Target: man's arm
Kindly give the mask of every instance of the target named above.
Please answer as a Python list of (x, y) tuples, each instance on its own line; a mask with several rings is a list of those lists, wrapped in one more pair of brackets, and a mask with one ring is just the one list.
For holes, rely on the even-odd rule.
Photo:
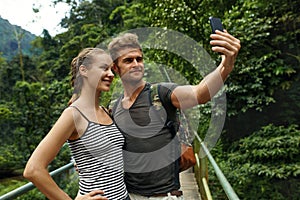
[(224, 29), (224, 32), (216, 31), (216, 34), (211, 34), (211, 39), (210, 44), (213, 46), (212, 49), (215, 52), (221, 53), (222, 60), (218, 67), (212, 72), (206, 76), (204, 78), (198, 85), (190, 86), (192, 85), (179, 86), (175, 89), (171, 96), (172, 103), (175, 107), (184, 109), (208, 102), (221, 88), (223, 86), (224, 82), (233, 69), (236, 58), (241, 47), (239, 40), (231, 35)]

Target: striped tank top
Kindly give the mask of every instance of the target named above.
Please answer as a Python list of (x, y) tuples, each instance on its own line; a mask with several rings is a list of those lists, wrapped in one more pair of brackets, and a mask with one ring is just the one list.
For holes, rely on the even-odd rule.
[(81, 137), (75, 140), (68, 140), (72, 155), (76, 163), (79, 173), (79, 191), (81, 195), (86, 194), (94, 190), (99, 189), (104, 191), (104, 196), (111, 200), (124, 200), (128, 195), (124, 181), (124, 166), (122, 150), (124, 143), (124, 138), (122, 134), (116, 126), (115, 123), (108, 125), (104, 125), (90, 121), (77, 107), (72, 106), (88, 121), (87, 128)]

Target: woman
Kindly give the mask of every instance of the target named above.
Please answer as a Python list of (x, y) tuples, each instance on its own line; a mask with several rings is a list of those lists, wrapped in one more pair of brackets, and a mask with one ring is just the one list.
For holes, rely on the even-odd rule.
[(125, 184), (124, 185), (122, 148), (124, 143), (124, 138), (104, 108), (99, 105), (99, 101), (102, 91), (109, 91), (114, 76), (111, 70), (112, 64), (112, 58), (104, 51), (97, 48), (85, 48), (72, 61), (71, 65), (72, 83), (74, 87), (74, 94), (72, 98), (69, 102), (70, 106), (64, 110), (60, 117), (50, 131), (34, 151), (29, 160), (24, 171), (24, 177), (33, 182), (39, 190), (50, 199), (61, 200), (71, 199), (54, 181), (49, 174), (47, 167), (57, 154), (64, 143), (68, 141), (79, 172), (79, 192), (76, 199), (122, 200), (129, 199)]

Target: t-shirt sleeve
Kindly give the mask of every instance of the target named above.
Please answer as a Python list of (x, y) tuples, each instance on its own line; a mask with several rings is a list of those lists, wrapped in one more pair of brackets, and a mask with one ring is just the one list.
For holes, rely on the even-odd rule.
[(176, 107), (174, 107), (171, 101), (171, 95), (174, 90), (178, 85), (175, 83), (171, 83), (168, 82), (164, 83), (160, 83), (158, 90), (159, 95), (160, 99), (164, 106), (167, 110), (171, 109), (172, 110), (176, 110)]

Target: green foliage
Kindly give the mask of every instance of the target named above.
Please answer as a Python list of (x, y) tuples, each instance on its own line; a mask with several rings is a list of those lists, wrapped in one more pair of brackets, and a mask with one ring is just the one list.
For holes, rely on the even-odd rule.
[(189, 36), (200, 42), (205, 45), (206, 42), (208, 42), (208, 36), (211, 31), (209, 25), (208, 20), (209, 16), (214, 16), (222, 18), (224, 11), (229, 9), (234, 1), (226, 1), (226, 3), (222, 1), (215, 0), (193, 1), (189, 1), (175, 0), (169, 1), (155, 0), (151, 5), (156, 8), (150, 12), (150, 15), (152, 26), (164, 27), (168, 27), (169, 29), (176, 30)]
[[(293, 24), (298, 23), (292, 19), (296, 18), (295, 8), (299, 6), (299, 2), (294, 1), (290, 4), (284, 4), (283, 7), (281, 1), (273, 0), (271, 6), (266, 6), (270, 2), (262, 1), (242, 1), (234, 6), (230, 11), (225, 13), (224, 18), (224, 23), (228, 24), (228, 31), (232, 30), (238, 36), (241, 41), (242, 47), (239, 57), (237, 67), (233, 75), (228, 87), (229, 99), (229, 110), (233, 107), (244, 112), (251, 107), (261, 111), (263, 107), (276, 101), (274, 98), (274, 91), (281, 89), (289, 89), (295, 76), (296, 71), (298, 67), (294, 64), (299, 61), (285, 55), (290, 52), (299, 53), (299, 44), (288, 45), (297, 38), (296, 33), (300, 31), (296, 26), (288, 28), (292, 22)], [(284, 21), (280, 15), (274, 15), (275, 10), (283, 10), (288, 16)], [(238, 113), (236, 110), (230, 114)], [(235, 98), (239, 96), (242, 98)]]
[[(59, 39), (55, 39), (55, 38), (51, 36), (47, 30), (44, 30), (41, 37), (37, 37), (32, 43), (33, 49), (39, 51), (35, 51), (35, 56), (32, 57), (32, 59), (35, 64), (35, 69), (38, 73), (39, 75), (37, 81), (44, 83), (50, 82), (54, 79), (58, 79), (60, 80), (65, 77), (65, 74), (62, 75), (53, 73), (53, 68), (59, 57), (60, 53), (58, 50), (59, 49), (61, 45)], [(61, 68), (66, 68), (65, 66), (61, 66)]]
[[(275, 102), (274, 95), (274, 91), (278, 89), (289, 89), (292, 83), (297, 68), (294, 62), (300, 62), (294, 59), (299, 54), (299, 44), (290, 41), (297, 41), (297, 32), (299, 35), (299, 22), (295, 19), (298, 15), (295, 8), (299, 7), (299, 2), (293, 1), (282, 6), (282, 2), (277, 0), (272, 1), (271, 6), (266, 6), (271, 2), (267, 1), (205, 1), (197, 2), (172, 0), (171, 2), (156, 0), (151, 5), (156, 7), (150, 13), (152, 26), (165, 27), (175, 30), (190, 36), (197, 41), (215, 58), (210, 49), (209, 41), (210, 28), (208, 22), (208, 16), (214, 16), (222, 18), (225, 28), (236, 37), (241, 40), (242, 48), (237, 60), (236, 68), (227, 82), (228, 86), (226, 91), (228, 95), (228, 116), (235, 115), (241, 112), (245, 112), (249, 109), (253, 108), (261, 111), (265, 106)], [(281, 17), (276, 10), (279, 10), (286, 15)], [(285, 54), (293, 54), (292, 58), (285, 58)], [(188, 76), (195, 77), (193, 74), (183, 73)]]
[[(1, 134), (4, 144), (3, 148), (7, 148), (7, 152), (3, 150), (3, 158), (0, 162), (2, 169), (9, 169), (14, 170), (24, 166), (27, 160), (37, 145), (50, 129), (52, 125), (60, 115), (62, 111), (66, 106), (70, 96), (69, 83), (54, 81), (50, 84), (43, 84), (39, 82), (35, 83), (23, 82), (17, 82), (13, 90), (12, 98), (14, 102), (0, 104), (1, 115), (0, 116), (0, 126), (2, 130)], [(55, 161), (52, 166), (56, 167), (60, 166), (70, 160), (70, 156), (68, 152), (61, 155), (61, 161)]]
[(22, 168), (21, 161), (22, 161), (22, 157), (21, 152), (19, 152), (17, 147), (16, 144), (9, 145), (5, 144), (1, 146), (0, 147), (0, 153), (1, 151), (0, 158), (0, 176), (7, 174), (5, 175), (11, 174), (16, 170)]
[(75, 171), (75, 170), (71, 170), (66, 174), (62, 174), (62, 175), (57, 177), (57, 182), (61, 189), (62, 188), (73, 200), (77, 196), (79, 185), (79, 181), (78, 172)]
[(0, 196), (1, 196), (17, 188), (22, 186), (23, 185), (27, 183), (27, 181), (15, 179), (9, 180), (11, 179), (3, 179), (1, 180), (0, 189)]
[(18, 200), (33, 200), (31, 199), (40, 200), (47, 200), (47, 198), (36, 188), (32, 190), (31, 190), (23, 195), (20, 195), (22, 196), (15, 198)]
[(0, 104), (0, 121), (5, 120), (3, 121), (11, 119), (12, 114), (13, 114), (11, 110), (9, 108), (2, 104)]
[[(61, 174), (63, 175), (57, 177), (57, 182), (60, 187), (63, 188), (66, 193), (73, 199), (77, 196), (78, 188), (78, 176), (77, 172), (74, 172), (70, 171), (65, 174)], [(27, 181), (20, 179), (7, 180), (9, 179), (5, 180), (1, 180), (0, 189), (0, 196), (3, 195), (28, 183)], [(31, 199), (38, 200), (47, 200), (47, 199), (44, 194), (43, 194), (36, 188), (16, 198), (18, 200), (33, 200)]]
[(2, 141), (4, 142), (4, 146), (8, 145), (13, 145), (15, 142), (14, 138), (12, 136), (12, 130), (14, 130), (15, 126), (15, 122), (17, 122), (17, 116), (14, 112), (15, 108), (15, 104), (12, 102), (7, 102), (1, 101), (0, 106), (0, 119), (1, 137)]
[(121, 23), (125, 30), (138, 28), (141, 27), (145, 27), (149, 24), (149, 20), (147, 15), (149, 11), (149, 7), (145, 6), (145, 4), (141, 2), (137, 1), (132, 1), (132, 2), (121, 5), (115, 8), (110, 15), (109, 18), (111, 21), (115, 19), (119, 19), (120, 23)]
[(297, 129), (297, 126), (293, 125), (286, 127), (281, 126), (277, 127), (271, 125), (263, 127), (260, 131), (254, 133), (250, 136), (239, 141), (232, 150), (237, 152), (229, 155), (231, 157), (229, 161), (234, 165), (238, 163), (240, 164), (245, 163), (245, 165), (251, 164), (252, 165), (247, 167), (248, 173), (252, 174), (265, 176), (270, 178), (274, 178), (285, 179), (291, 176), (298, 177), (300, 176), (300, 130)]
[[(71, 152), (67, 143), (66, 142), (60, 150), (58, 154), (55, 158), (51, 163), (49, 166), (49, 171), (52, 171), (61, 167), (69, 163), (70, 163), (71, 159)], [(59, 180), (61, 178), (58, 178), (58, 182)]]
[[(300, 195), (299, 190), (300, 170), (300, 131), (296, 125), (286, 126), (275, 126), (271, 124), (261, 128), (262, 129), (245, 138), (233, 143), (229, 149), (229, 154), (214, 154), (218, 157), (218, 161), (224, 173), (241, 199), (296, 199)], [(253, 196), (248, 194), (257, 194)]]
[(68, 75), (71, 67), (67, 68), (66, 67), (62, 68), (61, 66), (69, 66), (73, 58), (77, 56), (77, 55), (83, 48), (90, 47), (95, 47), (102, 42), (107, 36), (105, 29), (95, 24), (85, 24), (80, 28), (81, 32), (80, 35), (75, 36), (62, 46), (60, 52), (60, 58), (58, 62), (56, 62), (55, 66), (50, 69), (53, 74), (58, 75), (53, 78), (60, 76), (62, 78)]
[[(78, 173), (75, 171), (70, 170), (67, 172), (62, 174), (57, 176), (58, 177), (54, 177), (58, 185), (74, 200), (77, 195), (79, 186), (78, 185)], [(29, 182), (21, 178), (10, 179), (1, 180), (0, 189), (0, 195), (3, 195), (28, 183)], [(44, 194), (43, 194), (36, 188), (28, 192), (16, 198), (16, 199), (23, 200), (33, 200), (31, 199), (40, 200), (47, 200), (47, 199)]]
[[(241, 199), (297, 199), (299, 195), (299, 131), (297, 126), (287, 126), (293, 123), (299, 124), (299, 51), (299, 1), (292, 0), (287, 2), (276, 0), (231, 0), (227, 1), (209, 0), (177, 0), (165, 1), (161, 0), (147, 1), (136, 0), (128, 1), (94, 0), (90, 1), (64, 0), (55, 0), (55, 2), (67, 2), (71, 7), (70, 14), (61, 20), (61, 24), (67, 31), (52, 37), (46, 30), (32, 44), (34, 48), (32, 56), (24, 56), (25, 81), (21, 81), (21, 75), (19, 57), (4, 60), (8, 49), (5, 43), (10, 41), (10, 48), (16, 52), (17, 41), (8, 38), (11, 33), (2, 35), (1, 31), (4, 26), (0, 26), (0, 34), (4, 42), (1, 46), (6, 48), (3, 52), (4, 58), (0, 56), (0, 119), (1, 137), (4, 144), (0, 149), (0, 169), (13, 170), (23, 166), (36, 146), (49, 130), (67, 104), (72, 92), (69, 83), (70, 62), (83, 47), (96, 46), (122, 31), (135, 28), (151, 26), (172, 29), (192, 38), (205, 48), (217, 64), (220, 55), (212, 53), (209, 43), (210, 28), (208, 21), (209, 16), (221, 17), (226, 29), (241, 40), (242, 48), (238, 56), (235, 69), (226, 82), (228, 127), (224, 131), (229, 138), (233, 134), (240, 136), (251, 135), (239, 141), (227, 140), (219, 141), (217, 147), (213, 149), (218, 164)], [(147, 61), (145, 78), (155, 81), (163, 79), (157, 65), (164, 65), (171, 76), (177, 81), (183, 75), (189, 83), (195, 84), (201, 81), (200, 73), (188, 62), (179, 56), (163, 50), (146, 49), (145, 54)], [(201, 114), (198, 129), (199, 135), (204, 138), (210, 123), (211, 103), (199, 107)], [(214, 175), (213, 170), (209, 165), (210, 188), (215, 199), (228, 199)], [(75, 198), (78, 186), (76, 181), (63, 180), (63, 176), (56, 179), (69, 194)], [(51, 163), (51, 170), (69, 162), (69, 149), (64, 147), (56, 160)], [(102, 105), (107, 105), (111, 97), (122, 92), (116, 78), (114, 91), (103, 94), (101, 101)], [(18, 199), (46, 199), (38, 190), (33, 190)], [(286, 126), (265, 126), (269, 120)], [(257, 130), (264, 126), (261, 130), (253, 133), (245, 130), (248, 125)], [(182, 48), (183, 43), (178, 40), (175, 44)], [(27, 32), (21, 42), (25, 42)], [(261, 112), (253, 115), (254, 110)], [(76, 174), (71, 179), (77, 180)]]

